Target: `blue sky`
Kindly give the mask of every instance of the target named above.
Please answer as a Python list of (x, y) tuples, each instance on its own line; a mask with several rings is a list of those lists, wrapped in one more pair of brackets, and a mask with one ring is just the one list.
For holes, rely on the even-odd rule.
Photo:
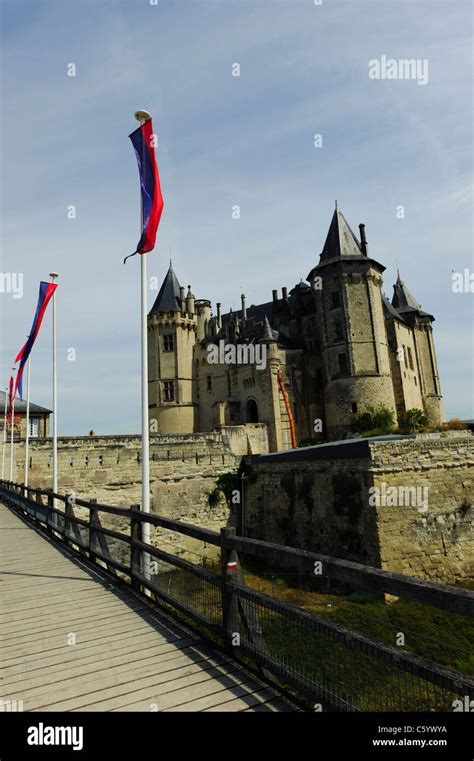
[[(435, 314), (435, 337), (447, 416), (473, 417), (473, 293), (452, 293), (452, 271), (473, 270), (472, 191), (472, 3), (468, 0), (441, 1), (325, 0), (317, 7), (312, 0), (163, 0), (70, 0), (66, 2), (0, 0), (2, 53), (1, 104), (4, 117), (1, 138), (1, 272), (24, 272), (24, 298), (1, 294), (1, 387), (7, 384), (11, 363), (32, 322), (39, 280), (58, 270), (59, 434), (139, 432), (139, 258), (122, 265), (123, 258), (135, 248), (139, 235), (138, 171), (128, 135), (135, 127), (134, 110), (145, 107), (152, 113), (159, 138), (158, 158), (165, 205), (156, 248), (148, 260), (149, 274), (164, 278), (171, 250), (174, 267), (182, 285), (190, 283), (196, 296), (238, 308), (242, 291), (252, 304), (271, 299), (271, 289), (297, 284), (317, 262), (336, 200), (353, 228), (365, 221), (371, 255), (386, 266), (384, 290), (391, 296), (397, 268), (424, 309)], [(416, 81), (369, 80), (368, 61), (379, 57), (429, 59), (429, 82), (421, 87)], [(51, 405), (49, 315), (32, 356), (32, 401)], [(67, 206), (76, 205), (77, 219), (67, 220)], [(241, 206), (241, 220), (232, 219), (232, 206)], [(322, 148), (314, 148), (314, 134), (323, 134)], [(76, 64), (76, 77), (67, 77), (67, 64)], [(396, 219), (397, 205), (405, 206), (405, 219)], [(232, 77), (232, 64), (240, 63), (240, 77)], [(68, 362), (69, 348), (76, 349), (76, 362)]]

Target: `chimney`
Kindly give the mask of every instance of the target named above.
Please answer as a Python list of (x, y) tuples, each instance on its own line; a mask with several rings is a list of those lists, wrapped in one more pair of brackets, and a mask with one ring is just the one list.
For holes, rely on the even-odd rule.
[(247, 320), (247, 316), (246, 303), (245, 299), (246, 299), (245, 295), (243, 294), (241, 294), (241, 300), (242, 316), (242, 320)]
[(186, 308), (185, 301), (185, 290), (184, 286), (180, 286), (179, 292), (180, 294), (180, 298), (181, 308), (184, 313), (185, 310), (185, 306)]
[(273, 302), (276, 302), (278, 299), (278, 292), (275, 288), (273, 291), (272, 289)]
[(282, 296), (284, 301), (288, 301), (287, 287), (283, 287), (282, 290)]
[(195, 313), (195, 298), (191, 291), (191, 287), (192, 286), (188, 285), (188, 293), (187, 293), (185, 302), (186, 306), (186, 313), (187, 311), (191, 315)]
[(219, 330), (220, 330), (222, 326), (221, 319), (221, 303), (216, 303), (217, 313), (217, 326)]
[(361, 244), (362, 253), (366, 256), (368, 256), (368, 246), (366, 238), (365, 229), (365, 224), (361, 223), (359, 225)]

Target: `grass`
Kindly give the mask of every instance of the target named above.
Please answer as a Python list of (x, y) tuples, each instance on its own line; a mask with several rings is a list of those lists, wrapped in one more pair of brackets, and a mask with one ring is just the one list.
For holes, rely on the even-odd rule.
[[(380, 710), (403, 711), (451, 711), (454, 695), (371, 654), (362, 651), (298, 621), (294, 621), (271, 610), (258, 606), (255, 611), (267, 650), (267, 654), (311, 684), (316, 684), (362, 711)], [(280, 575), (269, 578), (265, 574), (245, 571), (245, 580), (248, 587), (312, 613), (316, 613), (381, 643), (397, 647), (396, 637), (401, 631), (405, 636), (405, 644), (399, 651), (413, 653), (434, 664), (469, 675), (474, 675), (473, 634), (470, 620), (466, 617), (402, 600), (394, 600), (390, 603), (361, 594), (328, 594), (295, 586), (297, 577)], [(210, 622), (217, 623), (221, 620), (220, 591), (194, 575), (166, 566), (157, 578), (159, 588), (182, 602)], [(247, 637), (245, 627), (239, 626), (243, 637)], [(217, 573), (219, 568), (206, 568)]]

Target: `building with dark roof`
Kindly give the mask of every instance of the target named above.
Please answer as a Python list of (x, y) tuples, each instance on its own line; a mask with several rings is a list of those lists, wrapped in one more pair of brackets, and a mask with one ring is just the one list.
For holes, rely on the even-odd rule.
[(300, 281), (291, 289), (273, 290), (271, 302), (247, 306), (245, 296), (241, 296), (241, 310), (223, 313), (219, 301), (213, 314), (209, 299), (196, 299), (190, 288), (181, 287), (171, 264), (149, 315), (149, 382), (151, 430), (163, 434), (208, 431), (235, 425), (265, 423), (272, 452), (303, 442), (333, 440), (348, 434), (354, 416), (382, 403), (393, 411), (396, 420), (409, 409), (422, 409), (434, 425), (444, 418), (432, 326), (435, 317), (424, 311), (398, 275), (391, 302), (382, 292), (384, 266), (369, 255), (364, 224), (359, 225), (358, 239), (340, 209), (336, 208), (318, 261), (307, 276), (307, 282)]
[[(29, 434), (31, 438), (39, 438), (49, 436), (49, 423), (52, 410), (30, 402), (29, 409)], [(14, 405), (14, 441), (26, 439), (26, 401), (16, 398)], [(3, 434), (5, 418), (5, 407), (7, 396), (6, 392), (0, 390), (0, 436), (3, 441)], [(7, 432), (9, 436), (11, 431), (10, 423), (10, 419), (7, 422)]]

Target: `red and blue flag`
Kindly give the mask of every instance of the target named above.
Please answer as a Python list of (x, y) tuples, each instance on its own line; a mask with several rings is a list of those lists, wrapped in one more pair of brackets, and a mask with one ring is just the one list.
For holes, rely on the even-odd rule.
[(151, 118), (129, 135), (135, 151), (138, 165), (140, 179), (142, 206), (142, 233), (136, 249), (132, 256), (137, 253), (144, 254), (152, 250), (155, 245), (157, 231), (164, 205), (159, 176), (154, 145), (154, 136)]
[(56, 284), (40, 281), (38, 302), (35, 315), (31, 330), (27, 341), (18, 354), (15, 360), (15, 364), (20, 360), (20, 365), (17, 372), (14, 395), (15, 398), (18, 389), (20, 398), (22, 398), (22, 379), (23, 371), (40, 329), (45, 312), (49, 302), (57, 288)]

